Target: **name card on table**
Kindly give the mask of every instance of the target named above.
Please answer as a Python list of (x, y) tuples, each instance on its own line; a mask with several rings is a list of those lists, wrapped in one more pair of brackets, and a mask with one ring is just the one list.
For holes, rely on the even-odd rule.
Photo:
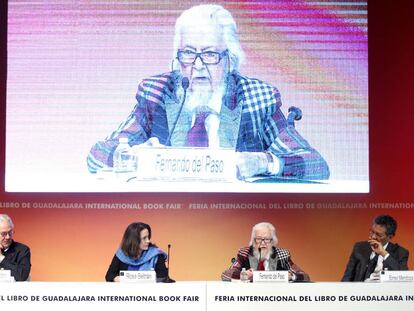
[(141, 148), (136, 152), (138, 160), (137, 177), (138, 180), (155, 180), (178, 181), (234, 182), (236, 179), (236, 155), (234, 150), (226, 149), (192, 148), (160, 148), (152, 147), (150, 148)]
[(279, 282), (286, 283), (289, 281), (288, 278), (288, 271), (254, 271), (253, 274), (253, 282)]
[(10, 270), (2, 270), (4, 269), (0, 270), (0, 282), (12, 282), (12, 279)]
[(414, 282), (414, 271), (385, 271), (381, 273), (380, 277), (380, 281), (383, 282)]
[(155, 271), (120, 271), (120, 282), (123, 283), (155, 283), (156, 281), (156, 275)]

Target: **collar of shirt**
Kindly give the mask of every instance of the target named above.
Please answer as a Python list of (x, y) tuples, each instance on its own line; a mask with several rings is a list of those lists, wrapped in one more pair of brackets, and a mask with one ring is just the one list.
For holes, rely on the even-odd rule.
[(261, 261), (262, 260), (263, 261), (264, 269), (265, 271), (269, 271), (269, 259), (270, 255), (269, 254), (266, 256), (262, 257)]
[[(375, 251), (374, 253), (373, 251), (370, 256), (370, 260), (372, 260), (376, 255)], [(389, 243), (388, 242), (382, 247), (386, 250), (387, 247)], [(379, 255), (379, 259), (380, 257), (383, 261), (383, 256)]]
[(269, 260), (268, 259), (264, 259), (264, 270), (267, 271), (269, 270)]
[(2, 250), (1, 253), (3, 254), (8, 251), (9, 247), (7, 248)]
[(5, 257), (5, 255), (6, 251), (10, 248), (8, 248), (3, 250), (0, 252), (0, 264), (2, 262)]
[(210, 112), (205, 121), (205, 125), (208, 137), (209, 143), (209, 148), (220, 148), (220, 141), (218, 132), (220, 124), (220, 120), (219, 116), (223, 102), (223, 97), (225, 89), (223, 85), (217, 91), (213, 93), (209, 101), (207, 106), (203, 107), (197, 107), (193, 110), (191, 126), (194, 126), (196, 116), (200, 109)]

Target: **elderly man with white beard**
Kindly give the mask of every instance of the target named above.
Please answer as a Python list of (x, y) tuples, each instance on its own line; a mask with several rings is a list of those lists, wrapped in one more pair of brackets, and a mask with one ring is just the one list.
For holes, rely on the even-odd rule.
[(280, 95), (277, 89), (257, 79), (249, 78), (240, 74), (239, 69), (244, 57), (238, 36), (236, 24), (229, 11), (218, 5), (199, 5), (184, 11), (176, 21), (172, 67), (172, 71), (145, 79), (139, 85), (136, 105), (126, 121), (103, 141), (97, 142), (92, 148), (87, 158), (88, 170), (94, 174), (100, 169), (114, 166), (112, 158), (120, 137), (127, 137), (132, 149), (148, 146), (197, 147), (232, 149), (236, 151), (238, 177), (241, 179), (261, 175), (317, 180), (329, 178), (329, 169), (324, 159), (288, 122), (280, 109), (281, 103)]
[(246, 270), (248, 280), (252, 283), (254, 270), (261, 271), (275, 271), (279, 270), (288, 271), (289, 281), (310, 281), (310, 276), (306, 273), (297, 265), (292, 261), (290, 253), (287, 249), (277, 247), (278, 243), (275, 227), (271, 224), (266, 222), (255, 224), (252, 229), (250, 244), (248, 247), (240, 248), (231, 266), (223, 272), (221, 276), (223, 281), (230, 281), (234, 279), (240, 279), (240, 274), (243, 268)]

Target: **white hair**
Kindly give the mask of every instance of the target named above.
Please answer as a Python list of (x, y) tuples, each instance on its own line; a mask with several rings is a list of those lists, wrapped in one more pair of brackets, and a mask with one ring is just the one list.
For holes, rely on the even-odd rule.
[(276, 230), (274, 226), (270, 223), (266, 222), (262, 222), (253, 226), (251, 235), (250, 246), (253, 246), (254, 244), (255, 234), (256, 230), (260, 228), (264, 228), (268, 229), (271, 233), (272, 239), (273, 241), (272, 245), (277, 247), (278, 241), (276, 234)]
[(230, 71), (239, 70), (240, 65), (244, 60), (245, 56), (240, 44), (236, 24), (230, 12), (219, 5), (205, 4), (207, 5), (198, 5), (184, 11), (179, 17), (176, 22), (173, 50), (173, 60), (175, 60), (177, 56), (177, 52), (181, 41), (181, 34), (183, 28), (204, 23), (212, 23), (220, 27), (222, 31), (225, 44), (229, 52), (230, 66)]
[(0, 214), (0, 222), (8, 222), (11, 227), (14, 228), (14, 225), (12, 219), (6, 214)]

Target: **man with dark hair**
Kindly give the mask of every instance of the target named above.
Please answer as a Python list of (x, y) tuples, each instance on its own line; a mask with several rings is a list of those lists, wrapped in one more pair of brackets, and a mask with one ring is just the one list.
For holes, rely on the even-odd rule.
[(387, 235), (394, 236), (395, 236), (396, 231), (397, 227), (397, 222), (391, 216), (385, 215), (379, 215), (381, 216), (377, 216), (374, 220), (374, 224), (380, 225), (386, 228)]
[(395, 235), (397, 227), (397, 223), (390, 215), (381, 215), (374, 218), (372, 226), (370, 230), (368, 241), (362, 241), (355, 244), (344, 274), (341, 281), (362, 281), (379, 279), (379, 275), (382, 270), (408, 270), (407, 264), (409, 253), (406, 249), (396, 244), (389, 242)]

